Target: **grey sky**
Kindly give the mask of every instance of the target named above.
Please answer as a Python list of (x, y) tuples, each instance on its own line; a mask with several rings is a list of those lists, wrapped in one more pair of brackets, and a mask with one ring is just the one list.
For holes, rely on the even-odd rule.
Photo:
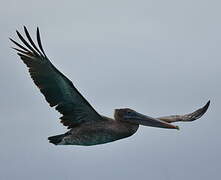
[[(119, 179), (144, 179), (175, 180), (198, 179), (205, 180), (210, 179), (217, 180), (221, 178), (221, 153), (220, 131), (221, 121), (219, 117), (221, 102), (220, 94), (221, 90), (221, 56), (220, 52), (221, 46), (221, 2), (217, 0), (195, 0), (177, 1), (173, 0), (133, 1), (112, 0), (108, 1), (89, 0), (75, 1), (57, 1), (9, 0), (1, 3), (0, 10), (0, 49), (1, 69), (0, 73), (1, 83), (0, 103), (1, 113), (0, 138), (1, 142), (0, 155), (0, 179), (9, 180), (14, 179), (41, 180), (102, 179), (108, 180)], [(198, 121), (191, 123), (176, 123), (181, 126), (181, 131), (141, 127), (136, 134), (129, 138), (108, 144), (89, 147), (69, 146), (55, 146), (48, 143), (47, 136), (63, 133), (65, 129), (59, 122), (59, 114), (47, 105), (43, 97), (30, 79), (26, 68), (12, 49), (8, 37), (16, 38), (15, 29), (22, 31), (23, 24), (28, 27), (32, 36), (35, 36), (36, 26), (40, 27), (43, 44), (47, 54), (56, 67), (71, 79), (79, 90), (101, 114), (112, 116), (114, 108), (128, 107), (151, 116), (157, 116), (191, 112), (204, 104), (211, 98), (211, 105), (207, 113)]]

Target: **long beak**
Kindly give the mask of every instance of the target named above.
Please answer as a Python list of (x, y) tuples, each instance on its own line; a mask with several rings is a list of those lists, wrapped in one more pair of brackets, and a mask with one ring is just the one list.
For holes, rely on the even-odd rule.
[(127, 115), (124, 117), (126, 121), (133, 123), (140, 124), (140, 125), (156, 127), (161, 128), (175, 129), (179, 130), (179, 127), (158, 119), (147, 116), (136, 112), (134, 112), (130, 115)]

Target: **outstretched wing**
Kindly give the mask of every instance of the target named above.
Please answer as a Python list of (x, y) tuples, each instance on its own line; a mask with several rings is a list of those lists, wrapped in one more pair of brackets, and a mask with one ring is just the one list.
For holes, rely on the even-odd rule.
[(12, 39), (10, 39), (18, 48), (12, 48), (18, 51), (17, 55), (18, 54), (22, 60), (27, 66), (29, 68), (29, 72), (34, 82), (43, 94), (45, 98), (51, 107), (56, 106), (56, 110), (57, 110), (63, 115), (60, 119), (64, 126), (68, 126), (69, 129), (81, 123), (92, 121), (99, 121), (103, 119), (93, 108), (87, 101), (78, 91), (74, 86), (72, 82), (59, 71), (55, 67), (50, 61), (46, 55), (42, 47), (42, 43), (41, 43), (39, 30), (37, 27), (37, 40), (39, 48), (36, 45), (31, 38), (28, 32), (26, 27), (24, 25), (24, 30), (28, 41), (26, 41), (20, 33), (16, 31), (19, 38), (25, 46), (18, 43)]
[(157, 119), (170, 123), (179, 121), (183, 121), (187, 122), (189, 121), (193, 121), (201, 117), (207, 110), (210, 104), (210, 101), (208, 101), (206, 105), (199, 109), (191, 113), (183, 115), (174, 115), (162, 117), (157, 118)]

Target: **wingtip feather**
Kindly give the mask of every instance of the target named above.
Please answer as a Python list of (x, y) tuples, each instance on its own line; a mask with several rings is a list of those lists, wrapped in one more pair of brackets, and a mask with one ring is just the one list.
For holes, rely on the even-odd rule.
[(210, 99), (202, 109), (204, 113), (206, 112), (210, 105)]
[(36, 31), (37, 35), (37, 41), (40, 49), (44, 55), (46, 57), (47, 57), (45, 53), (42, 45), (41, 40), (40, 34), (39, 27), (37, 27), (37, 33)]

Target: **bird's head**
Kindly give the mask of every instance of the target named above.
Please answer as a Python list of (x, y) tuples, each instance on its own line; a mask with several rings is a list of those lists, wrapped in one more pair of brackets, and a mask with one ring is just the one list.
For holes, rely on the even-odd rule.
[(114, 116), (116, 120), (120, 120), (121, 121), (125, 120), (127, 116), (131, 116), (132, 117), (135, 113), (136, 111), (133, 110), (128, 108), (123, 108), (125, 109), (115, 109), (115, 111)]
[(133, 124), (137, 124), (147, 126), (149, 126), (163, 128), (178, 129), (178, 126), (175, 126), (171, 124), (161, 120), (144, 115), (133, 110), (128, 108), (123, 108), (125, 109), (115, 109), (115, 113), (114, 114), (115, 120), (132, 123)]

